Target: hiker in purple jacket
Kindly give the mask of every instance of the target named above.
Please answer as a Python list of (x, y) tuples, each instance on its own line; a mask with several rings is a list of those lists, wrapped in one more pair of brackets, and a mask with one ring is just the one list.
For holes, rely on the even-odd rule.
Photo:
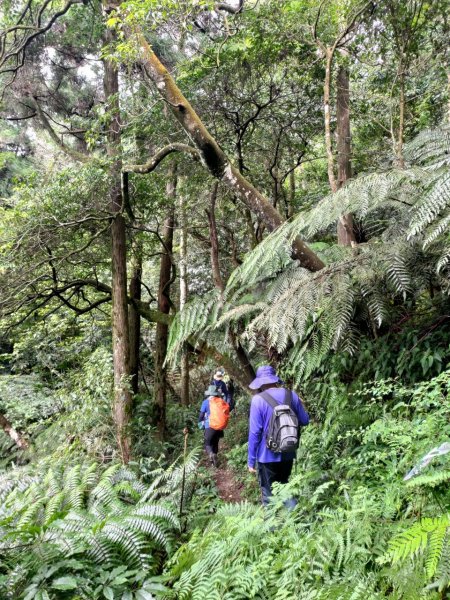
[[(262, 497), (262, 504), (267, 505), (272, 494), (272, 483), (278, 482), (283, 484), (287, 483), (292, 470), (296, 452), (276, 453), (270, 450), (266, 444), (266, 433), (268, 429), (273, 409), (269, 402), (260, 395), (261, 391), (269, 394), (271, 398), (279, 404), (285, 404), (287, 390), (280, 384), (282, 383), (273, 367), (268, 364), (257, 369), (256, 377), (249, 385), (250, 389), (259, 391), (252, 397), (250, 412), (248, 447), (248, 468), (251, 473), (256, 473), (256, 462), (258, 466), (258, 474)], [(300, 427), (309, 424), (309, 416), (297, 394), (292, 391), (291, 402), (291, 408), (297, 417)], [(290, 508), (295, 506), (296, 502), (293, 498), (289, 503)]]

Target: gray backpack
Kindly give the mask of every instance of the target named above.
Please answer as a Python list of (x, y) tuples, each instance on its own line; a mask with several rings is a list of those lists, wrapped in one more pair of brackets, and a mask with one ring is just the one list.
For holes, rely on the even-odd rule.
[(280, 404), (267, 392), (262, 392), (259, 394), (273, 409), (266, 436), (266, 444), (268, 449), (275, 453), (280, 453), (293, 452), (298, 448), (300, 439), (300, 432), (298, 419), (291, 406), (292, 402), (292, 391), (286, 389), (284, 403)]

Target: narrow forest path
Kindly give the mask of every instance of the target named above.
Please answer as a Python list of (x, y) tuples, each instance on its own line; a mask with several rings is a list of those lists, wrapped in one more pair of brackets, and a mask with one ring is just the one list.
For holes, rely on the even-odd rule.
[(233, 503), (237, 503), (243, 501), (242, 492), (242, 485), (236, 479), (233, 473), (224, 461), (222, 456), (222, 465), (217, 468), (211, 467), (214, 480), (215, 481), (219, 496), (224, 502)]
[(229, 468), (225, 454), (230, 448), (226, 443), (220, 446), (219, 455), (219, 466), (217, 467), (209, 466), (210, 473), (216, 485), (219, 497), (225, 502), (230, 503), (238, 503), (244, 501), (243, 492), (243, 484), (237, 480), (231, 468)]

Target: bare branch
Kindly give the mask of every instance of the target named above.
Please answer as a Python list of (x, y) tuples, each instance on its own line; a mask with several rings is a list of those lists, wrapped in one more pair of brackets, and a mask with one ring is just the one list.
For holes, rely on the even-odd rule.
[(174, 152), (181, 152), (190, 154), (196, 160), (200, 160), (200, 152), (195, 148), (183, 143), (172, 143), (158, 150), (155, 155), (150, 158), (146, 163), (139, 165), (135, 164), (125, 165), (123, 168), (123, 172), (131, 172), (143, 174), (149, 173), (153, 171), (165, 157)]
[(371, 0), (363, 4), (361, 8), (357, 11), (346, 25), (346, 26), (336, 39), (333, 45), (333, 51), (340, 46), (347, 36), (355, 27), (358, 19), (369, 7), (373, 5), (373, 1)]
[[(55, 22), (69, 10), (72, 5), (79, 4), (85, 4), (87, 0), (68, 0), (63, 7), (52, 15), (46, 24), (42, 25), (42, 18), (44, 12), (51, 0), (45, 0), (38, 13), (36, 18), (31, 25), (23, 25), (22, 22), (28, 14), (32, 18), (31, 9), (31, 1), (28, 1), (16, 25), (11, 27), (7, 30), (0, 32), (0, 74), (17, 71), (23, 66), (25, 51), (35, 38), (47, 32), (53, 26)], [(14, 38), (19, 31), (26, 32), (24, 36), (16, 43), (16, 38), (12, 43), (11, 49), (7, 51), (7, 37), (13, 34)], [(10, 66), (10, 62), (14, 63)]]

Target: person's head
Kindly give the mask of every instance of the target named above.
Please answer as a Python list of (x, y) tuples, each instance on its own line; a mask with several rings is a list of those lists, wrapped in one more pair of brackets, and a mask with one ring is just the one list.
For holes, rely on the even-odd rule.
[(214, 379), (217, 380), (221, 380), (224, 378), (225, 372), (223, 368), (219, 367), (220, 368), (217, 368), (214, 374)]
[(223, 393), (221, 389), (214, 385), (210, 385), (208, 388), (204, 393), (205, 397), (223, 397)]
[(255, 379), (248, 385), (251, 390), (263, 390), (270, 388), (275, 387), (282, 382), (276, 373), (275, 369), (270, 365), (264, 365), (257, 368)]

